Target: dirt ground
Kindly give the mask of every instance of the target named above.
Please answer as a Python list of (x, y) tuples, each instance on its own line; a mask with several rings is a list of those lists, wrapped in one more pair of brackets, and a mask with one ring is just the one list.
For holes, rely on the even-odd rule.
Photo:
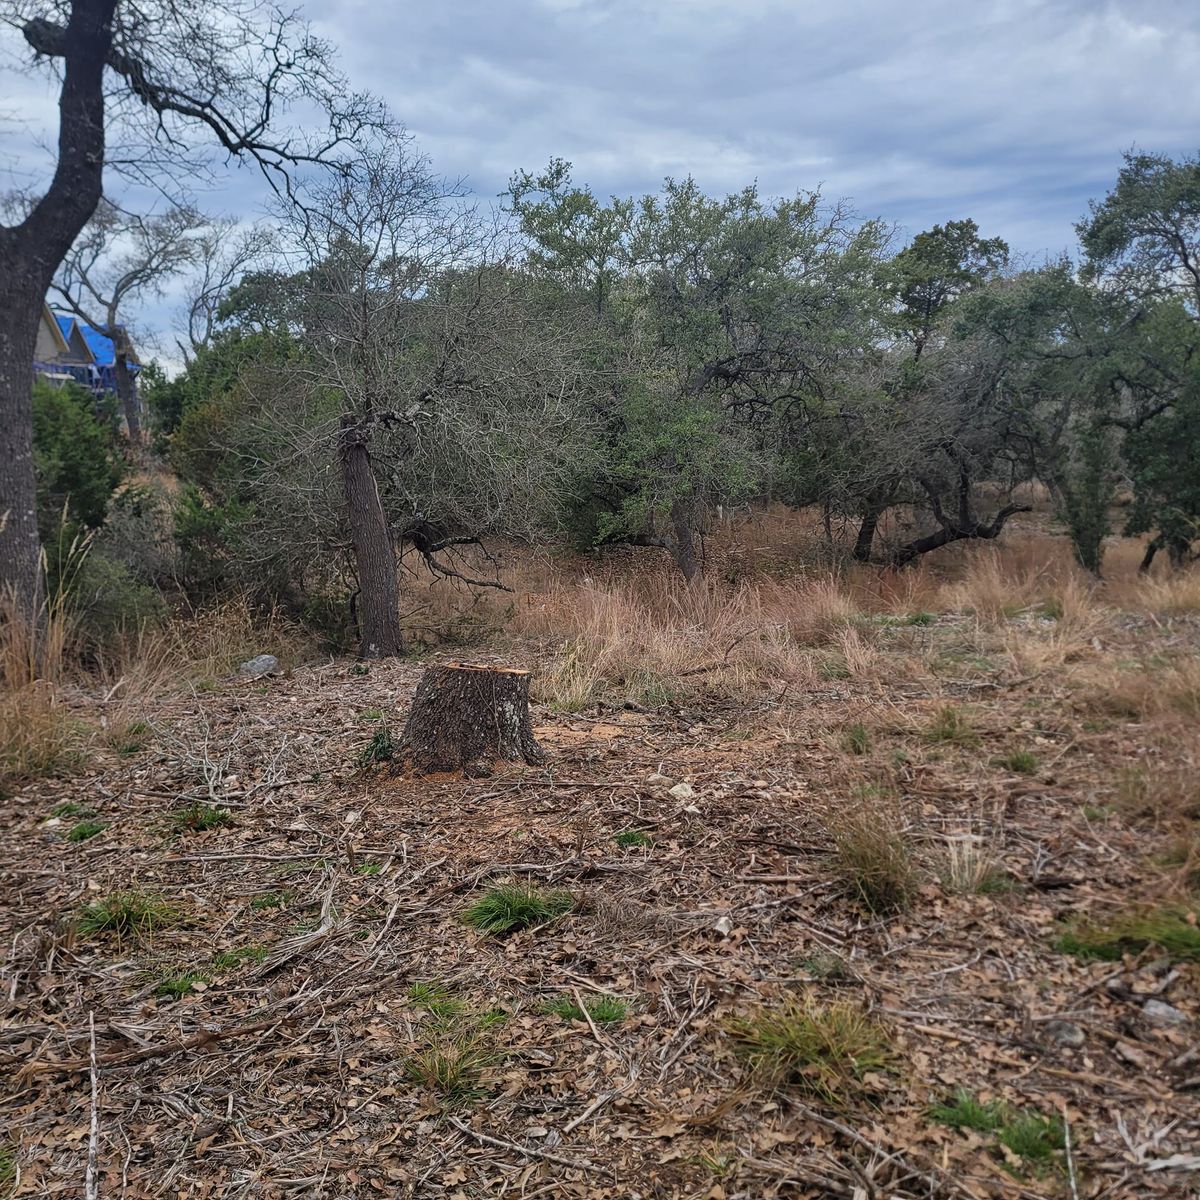
[[(1198, 618), (1112, 613), (1058, 654), (1055, 616), (1022, 612), (982, 632), (977, 620), (951, 612), (870, 624), (870, 670), (849, 665), (737, 695), (696, 687), (652, 705), (535, 706), (534, 723), (547, 765), (503, 770), (486, 779), (417, 780), (357, 759), (384, 724), (397, 733), (424, 663), (332, 661), (162, 700), (122, 744), (99, 750), (76, 776), (27, 784), (3, 804), (3, 1086), (0, 1109), (17, 1197), (82, 1196), (91, 1141), (100, 1197), (742, 1197), (1187, 1197), (1200, 1194), (1200, 968), (1151, 946), (1110, 961), (1084, 961), (1057, 946), (1071, 921), (1179, 899), (1189, 886), (1168, 848), (1195, 818), (1196, 712), (1148, 719), (1145, 704), (1112, 704), (1112, 669), (1131, 679), (1196, 661)], [(886, 1032), (890, 1060), (835, 1095), (765, 1080), (739, 1050), (736, 1021), (789, 999), (864, 1011)], [(834, 860), (838, 811), (877, 803), (922, 870), (908, 909), (876, 915), (848, 893)], [(950, 1127), (930, 1112), (958, 1090), (1051, 1123), (1060, 1139), (1045, 1160), (1024, 1159), (987, 1132)], [(513, 880), (572, 893), (568, 915), (499, 938), (476, 932), (462, 914), (491, 885)], [(88, 903), (134, 887), (163, 898), (175, 910), (144, 937), (82, 933), (76, 922)], [(473, 659), (539, 667), (558, 651), (547, 639), (513, 636), (469, 651)], [(627, 1002), (624, 1017), (606, 1022), (550, 1014), (548, 1000), (587, 1003), (605, 995)], [(458, 1095), (438, 1088), (436, 1054), (477, 1053)], [(194, 801), (228, 809), (232, 822), (191, 832), (172, 816)], [(988, 856), (990, 888), (956, 887), (951, 856)], [(930, 735), (949, 706), (967, 723), (961, 737)], [(66, 836), (84, 818), (105, 828), (75, 843)], [(1024, 772), (1005, 764), (1018, 749), (1033, 756)], [(650, 845), (618, 845), (628, 831), (642, 831)]]

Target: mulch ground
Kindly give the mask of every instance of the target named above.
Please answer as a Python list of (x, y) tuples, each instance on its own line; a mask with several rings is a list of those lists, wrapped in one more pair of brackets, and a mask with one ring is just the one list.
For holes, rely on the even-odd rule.
[[(1200, 985), (1195, 964), (1173, 964), (1153, 949), (1117, 962), (1082, 962), (1053, 949), (1061, 921), (1163, 894), (1159, 833), (1108, 809), (1121, 765), (1163, 752), (1136, 723), (1080, 723), (1058, 672), (1023, 679), (985, 668), (931, 684), (899, 669), (868, 680), (836, 679), (809, 693), (783, 688), (749, 701), (710, 699), (654, 711), (534, 712), (548, 764), (477, 779), (416, 780), (354, 762), (384, 714), (398, 732), (421, 665), (335, 662), (162, 703), (141, 746), (104, 751), (77, 777), (31, 784), (4, 803), (0, 1118), (19, 1169), (16, 1196), (83, 1196), (91, 1140), (99, 1197), (796, 1197), (1193, 1197), (1200, 1167)], [(875, 774), (901, 797), (915, 844), (933, 863), (948, 837), (975, 834), (996, 851), (1009, 885), (994, 894), (953, 895), (930, 873), (909, 911), (884, 919), (862, 911), (831, 871), (826, 817)], [(866, 1007), (888, 1032), (895, 1063), (839, 1097), (765, 1085), (737, 1054), (729, 1022), (790, 995)], [(1041, 1169), (1005, 1154), (992, 1137), (935, 1123), (928, 1107), (960, 1088), (1065, 1122), (1070, 1144)], [(451, 1103), (413, 1073), (414, 1057), (455, 1038), (410, 992), (424, 982), (455, 995), (486, 1048), (477, 1093)], [(465, 925), (462, 911), (488, 887), (510, 879), (571, 891), (577, 905), (561, 920), (497, 939)], [(179, 920), (141, 940), (78, 936), (70, 925), (89, 901), (134, 886), (176, 905)], [(970, 706), (983, 738), (979, 745), (917, 747), (913, 734), (950, 697)], [(584, 1002), (600, 994), (625, 998), (630, 1015), (607, 1025), (545, 1013), (552, 996)], [(169, 815), (193, 800), (228, 807), (235, 823), (203, 832), (176, 832)], [(995, 765), (997, 754), (1018, 744), (1038, 751), (1039, 771), (1022, 777)], [(852, 720), (872, 728), (869, 762), (846, 755), (839, 737)], [(1142, 1009), (1153, 996), (1190, 1015), (1191, 1025), (1153, 1025)], [(954, 635), (939, 627), (895, 631), (897, 663), (919, 641)], [(83, 809), (107, 827), (85, 842), (65, 840)], [(180, 999), (155, 994), (167, 975), (200, 975)], [(613, 839), (620, 830), (644, 830), (653, 846), (622, 849)], [(516, 646), (495, 661), (534, 663), (542, 648)]]

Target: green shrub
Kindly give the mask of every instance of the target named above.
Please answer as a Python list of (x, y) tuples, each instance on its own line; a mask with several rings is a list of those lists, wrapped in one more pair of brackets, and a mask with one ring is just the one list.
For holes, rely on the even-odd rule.
[(549, 921), (566, 913), (575, 905), (570, 892), (560, 891), (545, 892), (533, 886), (508, 885), (491, 889), (466, 910), (464, 917), (466, 922), (481, 932), (499, 934)]
[(357, 756), (356, 761), (358, 766), (365, 767), (383, 762), (392, 761), (395, 755), (396, 747), (386, 721), (380, 721), (370, 740)]

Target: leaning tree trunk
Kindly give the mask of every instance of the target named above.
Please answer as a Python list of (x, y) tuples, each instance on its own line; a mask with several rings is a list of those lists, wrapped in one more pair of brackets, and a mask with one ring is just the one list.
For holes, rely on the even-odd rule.
[[(40, 621), (42, 590), (40, 547), (36, 522), (36, 488), (32, 450), (32, 364), (42, 305), (54, 273), (100, 200), (105, 152), (103, 75), (112, 44), (112, 21), (117, 0), (73, 0), (58, 50), (64, 61), (59, 101), (58, 157), (50, 187), (18, 226), (0, 227), (0, 493), (0, 588), (9, 589), (28, 618)], [(22, 26), (27, 41), (38, 50), (38, 37), (53, 26), (46, 19), (32, 18)]]
[(502, 667), (457, 663), (427, 668), (419, 683), (400, 744), (399, 761), (419, 774), (461, 771), (472, 778), (490, 776), (497, 761), (519, 762), (534, 765), (544, 762), (544, 753), (534, 739), (529, 714), (529, 671)]
[(364, 433), (352, 418), (344, 418), (339, 450), (350, 531), (360, 591), (361, 628), (360, 635), (360, 655), (365, 658), (397, 657), (403, 654), (403, 638), (399, 614), (399, 597), (394, 544), (378, 490)]

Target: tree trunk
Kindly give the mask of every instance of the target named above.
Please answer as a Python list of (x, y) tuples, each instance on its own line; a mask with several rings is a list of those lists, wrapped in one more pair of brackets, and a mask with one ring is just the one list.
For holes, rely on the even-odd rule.
[(403, 636), (400, 624), (397, 573), (394, 544), (379, 494), (364, 433), (354, 419), (343, 418), (339, 451), (351, 538), (359, 583), (361, 610), (360, 656), (364, 658), (396, 657), (403, 654)]
[(10, 592), (19, 612), (30, 622), (38, 618), (42, 607), (41, 549), (37, 521), (37, 504), (32, 441), (32, 410), (33, 358), (42, 298), (33, 287), (7, 286), (0, 288), (0, 590)]
[(672, 511), (673, 537), (669, 544), (670, 553), (684, 576), (685, 580), (690, 584), (698, 577), (700, 568), (695, 545), (695, 536), (692, 526), (690, 505), (677, 505)]
[(139, 406), (136, 381), (129, 369), (127, 355), (124, 351), (118, 349), (114, 359), (114, 373), (117, 389), (126, 423), (129, 441), (134, 445), (139, 445), (141, 441)]
[(1143, 575), (1149, 572), (1157, 553), (1160, 548), (1159, 540), (1156, 536), (1147, 543), (1144, 554), (1138, 569), (1138, 573)]
[(461, 771), (472, 778), (490, 776), (497, 761), (519, 762), (534, 765), (544, 762), (544, 753), (534, 739), (529, 714), (529, 672), (517, 669), (469, 664), (451, 664), (428, 668), (419, 682), (401, 741), (399, 760), (418, 774)]
[(1006, 506), (998, 512), (990, 523), (969, 520), (965, 523), (948, 522), (935, 532), (913, 540), (897, 549), (891, 559), (891, 565), (895, 567), (907, 566), (926, 553), (960, 540), (988, 540), (998, 538), (1008, 519), (1014, 514), (1032, 512), (1031, 506), (1014, 504)]
[(853, 559), (858, 562), (870, 562), (874, 542), (879, 522), (884, 511), (884, 507), (876, 501), (870, 501), (863, 516), (857, 535), (852, 554)]
[[(9, 589), (28, 620), (41, 620), (42, 584), (39, 541), (36, 523), (36, 484), (32, 453), (32, 364), (42, 305), (55, 271), (100, 200), (105, 150), (103, 74), (112, 43), (112, 23), (116, 0), (73, 0), (59, 50), (63, 60), (57, 161), (50, 187), (19, 225), (0, 228), (0, 414), (0, 588)], [(37, 17), (26, 22), (22, 33), (36, 50), (50, 23)]]

